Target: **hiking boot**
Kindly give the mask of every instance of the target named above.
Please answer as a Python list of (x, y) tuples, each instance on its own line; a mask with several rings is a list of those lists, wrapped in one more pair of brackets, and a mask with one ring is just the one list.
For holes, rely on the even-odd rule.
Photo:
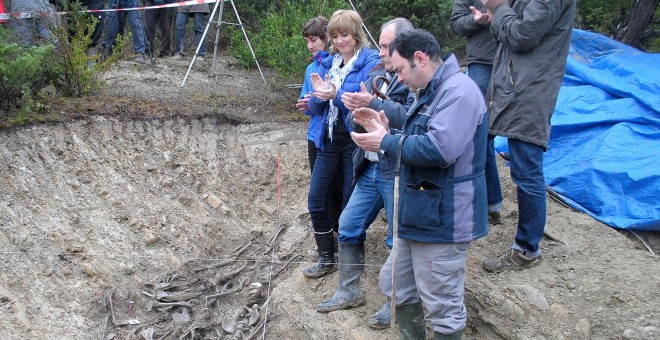
[(490, 225), (498, 225), (502, 223), (501, 219), (501, 215), (500, 211), (489, 211), (488, 214), (488, 221)]
[(367, 325), (372, 329), (379, 330), (384, 329), (390, 327), (391, 309), (391, 299), (388, 298), (384, 305), (368, 320)]
[(517, 270), (530, 268), (536, 266), (541, 263), (541, 256), (534, 257), (530, 257), (515, 249), (509, 248), (506, 252), (496, 258), (489, 258), (485, 259), (482, 266), (487, 272), (501, 272), (511, 270)]

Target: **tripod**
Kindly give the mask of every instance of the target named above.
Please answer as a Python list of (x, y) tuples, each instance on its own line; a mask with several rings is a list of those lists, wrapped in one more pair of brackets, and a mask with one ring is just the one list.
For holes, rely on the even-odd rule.
[[(184, 86), (190, 72), (195, 61), (200, 48), (204, 41), (209, 28), (219, 7), (220, 9), (216, 24), (216, 34), (214, 44), (214, 49), (211, 70), (213, 76), (215, 71), (216, 55), (217, 51), (220, 31), (222, 23), (240, 26), (241, 30), (250, 50), (265, 85), (267, 83), (256, 57), (243, 25), (233, 0), (217, 0), (215, 5), (201, 39), (199, 44), (196, 49), (195, 53), (187, 71), (181, 86)], [(222, 17), (225, 1), (230, 1), (237, 19), (239, 23), (230, 23), (222, 21)]]

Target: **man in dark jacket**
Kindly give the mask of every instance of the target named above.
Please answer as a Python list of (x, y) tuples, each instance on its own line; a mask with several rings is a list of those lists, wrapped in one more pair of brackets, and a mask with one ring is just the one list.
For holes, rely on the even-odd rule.
[[(317, 309), (320, 313), (356, 307), (366, 304), (365, 298), (359, 286), (359, 279), (364, 270), (364, 243), (366, 239), (366, 231), (384, 207), (388, 218), (388, 235), (386, 241), (388, 248), (392, 245), (393, 173), (381, 170), (379, 166), (379, 154), (357, 148), (353, 156), (355, 188), (339, 219), (339, 286), (333, 297), (321, 303)], [(371, 108), (377, 111), (384, 111), (388, 118), (391, 126), (401, 127), (406, 112), (414, 100), (406, 85), (398, 81), (389, 58), (389, 45), (396, 35), (402, 32), (413, 29), (412, 24), (405, 18), (397, 18), (382, 24), (379, 42), (379, 55), (382, 61), (371, 71), (366, 87), (363, 83), (361, 92), (347, 93), (342, 94), (342, 101), (348, 109), (353, 110), (363, 107)], [(390, 322), (390, 302), (388, 301), (368, 322), (369, 326), (376, 329), (388, 327)], [(380, 91), (389, 98), (383, 99), (373, 95), (373, 78), (386, 76), (390, 85), (382, 81)]]
[(368, 151), (381, 152), (389, 165), (400, 158), (401, 180), (399, 208), (400, 218), (394, 224), (398, 231), (397, 251), (392, 251), (380, 273), (380, 288), (383, 293), (391, 294), (392, 273), (396, 269), (396, 319), (403, 339), (426, 339), (426, 321), (432, 325), (435, 339), (461, 339), (467, 316), (464, 300), (465, 259), (471, 242), (486, 235), (488, 231), (485, 175), (487, 124), (487, 113), (484, 99), (475, 83), (462, 73), (455, 57), (451, 54), (443, 60), (439, 44), (430, 33), (422, 30), (402, 32), (390, 45), (391, 62), (400, 80), (416, 93), (416, 100), (408, 111), (402, 130), (387, 130), (383, 117), (371, 109), (359, 109), (355, 111), (355, 121), (366, 128), (368, 133), (352, 133), (352, 137), (358, 146)]
[(543, 236), (546, 219), (546, 188), (543, 172), (543, 154), (547, 148), (550, 132), (550, 122), (564, 74), (576, 9), (576, 0), (544, 0), (514, 1), (510, 7), (505, 0), (483, 0), (491, 20), (491, 30), (499, 45), (496, 55), (490, 92), (490, 134), (508, 137), (511, 176), (517, 187), (518, 217), (517, 233), (513, 245), (499, 257), (486, 259), (483, 264), (485, 270), (493, 272), (533, 267), (541, 262), (541, 251), (539, 244)]
[[(487, 14), (487, 10), (480, 0), (455, 0), (452, 10), (451, 19), (451, 28), (454, 33), (467, 38), (467, 61), (468, 75), (479, 87), (484, 98), (490, 81), (497, 44), (490, 31), (490, 20)], [(489, 224), (501, 224), (501, 216), (500, 212), (503, 201), (493, 142), (494, 136), (489, 135), (487, 148), (486, 175)]]

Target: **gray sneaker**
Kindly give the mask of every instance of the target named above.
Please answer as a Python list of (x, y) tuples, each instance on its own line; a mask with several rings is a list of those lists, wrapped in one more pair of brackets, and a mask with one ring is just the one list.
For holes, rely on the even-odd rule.
[(536, 266), (541, 263), (541, 256), (531, 257), (525, 255), (517, 250), (510, 248), (504, 253), (496, 258), (488, 258), (484, 260), (482, 267), (489, 272), (501, 272), (511, 270), (518, 270), (530, 268)]
[(182, 60), (184, 58), (183, 54), (182, 54), (178, 52), (176, 52), (174, 56), (170, 59), (177, 60)]
[(139, 55), (132, 60), (135, 62), (141, 64), (146, 64), (145, 56), (143, 55)]

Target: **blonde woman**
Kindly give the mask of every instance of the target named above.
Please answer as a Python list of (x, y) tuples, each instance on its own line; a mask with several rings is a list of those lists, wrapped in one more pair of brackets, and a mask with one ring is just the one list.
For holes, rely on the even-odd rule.
[(313, 92), (309, 102), (309, 109), (312, 115), (320, 116), (323, 128), (321, 132), (315, 136), (315, 145), (318, 151), (312, 174), (308, 199), (308, 207), (312, 222), (319, 255), (318, 262), (313, 266), (304, 270), (303, 274), (307, 277), (314, 278), (321, 277), (338, 269), (334, 256), (335, 250), (333, 230), (329, 218), (327, 204), (333, 182), (342, 177), (342, 209), (346, 204), (352, 192), (353, 172), (352, 154), (356, 147), (350, 136), (351, 128), (348, 119), (349, 109), (341, 102), (342, 93), (360, 91), (360, 82), (367, 80), (369, 71), (380, 62), (377, 50), (370, 49), (366, 36), (362, 28), (362, 20), (357, 12), (350, 10), (339, 10), (334, 12), (328, 23), (328, 33), (332, 42), (329, 56), (321, 62), (323, 68), (320, 73), (312, 73), (311, 78)]

